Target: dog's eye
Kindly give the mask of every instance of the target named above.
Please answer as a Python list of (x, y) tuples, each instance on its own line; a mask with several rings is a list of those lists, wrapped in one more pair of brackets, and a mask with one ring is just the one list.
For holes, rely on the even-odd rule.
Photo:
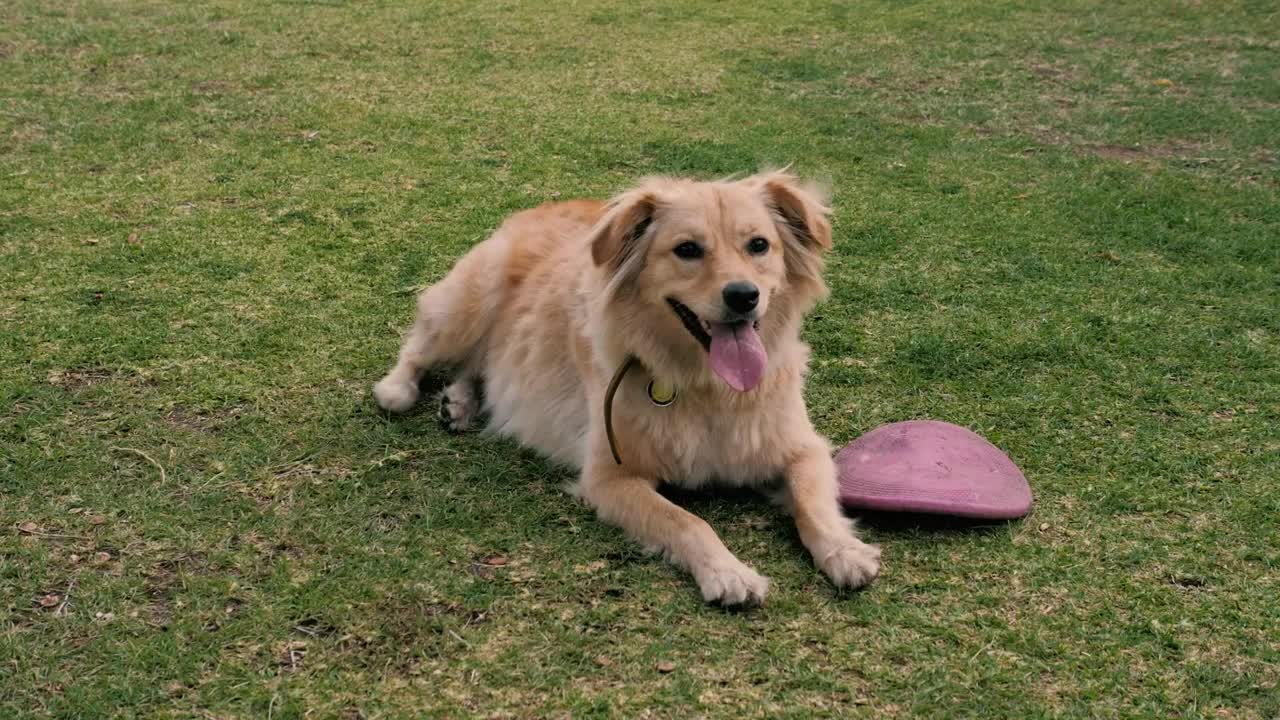
[(676, 256), (682, 259), (690, 260), (701, 258), (704, 253), (703, 248), (695, 243), (690, 241), (686, 241), (676, 246), (673, 251)]
[(748, 253), (755, 255), (761, 255), (767, 252), (769, 248), (769, 241), (762, 237), (753, 237), (748, 242), (746, 246)]

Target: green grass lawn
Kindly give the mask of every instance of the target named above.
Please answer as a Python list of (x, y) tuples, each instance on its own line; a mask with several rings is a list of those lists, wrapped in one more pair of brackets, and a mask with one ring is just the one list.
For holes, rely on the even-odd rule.
[[(621, 2), (0, 2), (0, 718), (695, 717), (1279, 717), (1280, 704), (1280, 9), (1268, 0), (1153, 2), (872, 1), (845, 3)], [(833, 180), (837, 251), (828, 272), (833, 294), (805, 326), (815, 357), (808, 395), (815, 424), (839, 446), (883, 422), (931, 416), (975, 428), (1010, 453), (1032, 481), (1037, 505), (1026, 521), (969, 529), (871, 518), (866, 534), (884, 547), (885, 573), (867, 592), (838, 594), (812, 565), (789, 521), (761, 499), (710, 494), (681, 497), (774, 584), (764, 609), (729, 613), (704, 605), (689, 577), (642, 552), (561, 493), (568, 474), (505, 442), (444, 434), (428, 410), (394, 420), (375, 410), (368, 389), (393, 360), (417, 287), (433, 281), (508, 213), (554, 198), (609, 195), (650, 172), (712, 177), (785, 162)]]

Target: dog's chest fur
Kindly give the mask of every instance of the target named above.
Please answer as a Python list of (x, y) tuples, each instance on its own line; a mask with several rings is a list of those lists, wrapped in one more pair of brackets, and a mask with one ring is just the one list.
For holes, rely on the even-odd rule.
[(780, 381), (762, 390), (762, 397), (725, 403), (725, 393), (708, 390), (682, 391), (671, 406), (658, 407), (649, 401), (644, 388), (649, 379), (643, 375), (629, 382), (615, 402), (625, 402), (628, 407), (615, 406), (615, 425), (624, 453), (624, 464), (633, 464), (671, 484), (693, 489), (708, 484), (738, 486), (759, 486), (773, 483), (781, 477), (788, 461), (783, 449), (795, 447), (791, 439), (809, 428), (806, 420), (795, 427), (793, 406), (799, 406), (800, 417), (804, 417), (800, 386), (785, 381), (790, 373), (785, 367), (777, 373)]

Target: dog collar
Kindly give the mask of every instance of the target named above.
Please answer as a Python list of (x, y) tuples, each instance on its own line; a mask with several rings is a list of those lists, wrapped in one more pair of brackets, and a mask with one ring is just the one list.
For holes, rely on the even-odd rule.
[[(604, 416), (606, 433), (612, 455), (617, 465), (621, 465), (622, 461), (618, 449), (612, 421), (612, 407), (614, 396), (623, 379), (632, 366), (638, 363), (638, 359), (632, 355), (628, 355), (613, 376), (607, 388), (604, 400)], [(678, 392), (674, 384), (669, 383), (655, 379), (651, 379), (646, 388), (646, 393), (653, 404), (659, 407), (667, 407), (675, 402)]]

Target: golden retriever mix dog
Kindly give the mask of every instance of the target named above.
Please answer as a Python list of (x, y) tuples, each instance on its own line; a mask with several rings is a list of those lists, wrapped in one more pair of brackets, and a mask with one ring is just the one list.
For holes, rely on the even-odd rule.
[[(664, 482), (690, 488), (714, 482), (767, 490), (794, 516), (800, 537), (818, 565), (838, 587), (859, 587), (877, 577), (880, 550), (859, 540), (838, 506), (835, 468), (828, 444), (809, 421), (802, 393), (810, 350), (798, 337), (803, 316), (827, 291), (821, 275), (832, 237), (824, 195), (785, 171), (769, 171), (735, 181), (706, 182), (652, 177), (607, 203), (583, 200), (548, 204), (511, 216), (492, 236), (466, 254), (445, 278), (419, 295), (416, 319), (392, 371), (373, 388), (378, 404), (387, 411), (404, 412), (419, 398), (418, 379), (433, 366), (453, 367), (459, 373), (441, 395), (441, 417), (453, 429), (467, 429), (484, 412), (489, 427), (581, 472), (572, 490), (602, 518), (693, 574), (706, 601), (734, 605), (762, 603), (770, 582), (732, 554), (706, 522), (672, 503), (656, 490)], [(614, 433), (606, 432), (606, 394), (619, 375), (609, 414)]]

